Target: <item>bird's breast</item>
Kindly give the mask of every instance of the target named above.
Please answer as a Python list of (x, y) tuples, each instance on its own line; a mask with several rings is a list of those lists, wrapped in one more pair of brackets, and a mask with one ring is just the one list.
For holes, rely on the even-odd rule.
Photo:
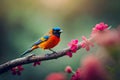
[(45, 49), (49, 49), (55, 47), (59, 42), (60, 40), (61, 39), (57, 37), (53, 35), (54, 36), (50, 36), (48, 40), (44, 42), (42, 42), (39, 46), (40, 48)]

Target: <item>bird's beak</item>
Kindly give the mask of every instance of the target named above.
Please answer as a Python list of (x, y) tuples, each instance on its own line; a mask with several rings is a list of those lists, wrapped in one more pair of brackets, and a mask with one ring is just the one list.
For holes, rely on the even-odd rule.
[(62, 30), (58, 31), (61, 33), (64, 31)]

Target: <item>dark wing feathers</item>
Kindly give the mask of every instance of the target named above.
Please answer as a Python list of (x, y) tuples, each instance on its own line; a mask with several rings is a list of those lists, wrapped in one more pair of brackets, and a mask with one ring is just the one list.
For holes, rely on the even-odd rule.
[(33, 46), (38, 45), (43, 42), (49, 39), (49, 37), (50, 36), (46, 35), (42, 37), (31, 46)]

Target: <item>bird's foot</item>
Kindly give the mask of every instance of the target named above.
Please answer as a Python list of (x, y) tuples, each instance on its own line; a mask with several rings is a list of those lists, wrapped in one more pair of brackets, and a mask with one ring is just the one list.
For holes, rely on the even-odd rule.
[(45, 54), (45, 55), (46, 58), (50, 57), (54, 57), (52, 56), (56, 57), (55, 59), (57, 59), (57, 57), (56, 56), (58, 55), (55, 53), (51, 53), (53, 54)]
[(57, 53), (56, 52), (52, 53), (51, 54), (49, 53), (45, 54), (45, 57), (56, 56), (57, 56)]
[(29, 54), (31, 55), (26, 56), (30, 58), (31, 57), (35, 56), (35, 54)]
[(47, 57), (51, 56), (51, 54), (47, 54), (49, 53), (45, 54), (45, 57)]
[(51, 52), (52, 50), (52, 52), (57, 54), (57, 52), (51, 49), (49, 49)]

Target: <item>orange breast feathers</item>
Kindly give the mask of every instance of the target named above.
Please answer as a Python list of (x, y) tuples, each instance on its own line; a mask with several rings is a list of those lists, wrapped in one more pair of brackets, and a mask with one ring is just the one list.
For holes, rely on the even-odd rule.
[(60, 38), (56, 37), (58, 36), (52, 35), (51, 35), (47, 41), (43, 42), (37, 46), (42, 49), (49, 49), (54, 47), (60, 42)]

